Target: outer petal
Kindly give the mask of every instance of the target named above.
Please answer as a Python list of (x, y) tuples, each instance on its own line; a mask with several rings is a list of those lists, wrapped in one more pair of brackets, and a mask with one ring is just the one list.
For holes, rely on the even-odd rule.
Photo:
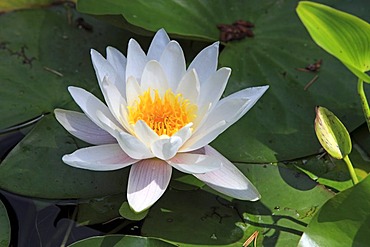
[[(86, 115), (88, 117), (97, 125), (108, 132), (113, 136), (115, 136), (112, 127), (113, 126), (118, 129), (122, 130), (121, 125), (117, 121), (110, 111), (107, 106), (103, 104), (100, 100), (90, 93), (85, 90), (81, 88), (71, 86), (67, 88), (75, 101), (80, 107)], [(104, 115), (106, 119), (110, 121), (113, 125), (102, 124), (101, 120), (97, 117), (98, 112)]]
[(171, 137), (167, 137), (158, 140), (153, 143), (152, 142), (151, 148), (152, 152), (154, 155), (156, 157), (163, 160), (167, 160), (170, 159), (175, 156), (177, 152), (183, 143), (181, 138), (177, 136), (173, 136)]
[(140, 82), (140, 80), (143, 70), (145, 66), (148, 61), (147, 57), (144, 52), (140, 46), (134, 39), (130, 39), (128, 46), (127, 56), (126, 75), (126, 79), (127, 81), (128, 77), (133, 76)]
[(163, 68), (166, 74), (170, 88), (174, 91), (177, 87), (181, 79), (184, 75), (186, 70), (186, 66), (185, 59), (181, 46), (175, 41), (170, 41), (163, 52), (163, 53), (159, 61)]
[(194, 150), (202, 147), (208, 144), (231, 125), (241, 118), (258, 100), (264, 93), (268, 88), (268, 86), (263, 86), (261, 87), (247, 88), (247, 89), (239, 91), (221, 100), (214, 109), (208, 116), (204, 123), (199, 127), (193, 135), (184, 145), (181, 150), (181, 152), (186, 152)]
[(103, 93), (105, 100), (107, 97), (104, 91), (102, 86), (103, 80), (105, 77), (109, 77), (110, 81), (114, 84), (118, 83), (119, 80), (118, 75), (112, 65), (98, 52), (93, 49), (91, 49), (91, 58), (96, 74), (97, 80), (98, 78), (99, 85)]
[(165, 48), (170, 41), (170, 40), (167, 34), (163, 28), (159, 30), (158, 30), (154, 37), (148, 50), (148, 55), (147, 53), (148, 60), (154, 60), (159, 61), (160, 58)]
[(203, 174), (194, 174), (194, 176), (206, 183), (209, 186), (215, 190), (232, 197), (237, 199), (255, 201), (260, 199), (260, 195), (257, 190), (249, 180), (229, 161), (214, 149), (209, 146), (205, 146), (205, 153), (218, 159), (222, 162), (222, 168)]
[(195, 58), (191, 63), (188, 68), (188, 70), (194, 69), (197, 71), (199, 79), (201, 83), (205, 82), (209, 77), (210, 75), (216, 71), (218, 60), (218, 56), (219, 42), (216, 42), (202, 50)]
[(115, 48), (109, 46), (109, 47), (106, 48), (107, 60), (109, 62), (116, 72), (118, 76), (118, 80), (116, 81), (115, 85), (120, 93), (121, 93), (123, 97), (125, 97), (126, 89), (125, 85), (126, 75), (126, 68), (127, 60), (125, 56), (119, 51)]
[(155, 203), (162, 195), (165, 191), (168, 186), (171, 176), (172, 172), (172, 168), (166, 162), (156, 159), (150, 159), (148, 160), (143, 160), (139, 162), (132, 166), (129, 175), (127, 196), (128, 202), (131, 207), (134, 211), (139, 212), (143, 211), (147, 209)]
[(76, 137), (82, 140), (91, 144), (98, 145), (104, 144), (117, 143), (117, 141), (114, 137), (104, 130), (99, 127), (86, 116), (85, 114), (77, 112), (60, 109), (55, 109), (54, 113), (55, 113), (56, 118), (61, 125), (70, 133)]
[(169, 87), (167, 78), (165, 72), (164, 72), (162, 67), (157, 61), (151, 60), (146, 65), (143, 72), (141, 79), (141, 88), (144, 92), (145, 91), (149, 89), (157, 89), (161, 97), (162, 96), (163, 96), (166, 91)]
[(198, 77), (196, 72), (194, 69), (189, 71), (183, 76), (176, 90), (176, 93), (181, 93), (185, 99), (188, 99), (191, 103), (196, 104), (197, 104), (200, 91), (200, 85)]
[(220, 168), (222, 164), (221, 160), (215, 157), (207, 155), (188, 153), (178, 153), (176, 156), (166, 162), (169, 164), (173, 167), (182, 172), (187, 173), (194, 174), (201, 173), (205, 173), (209, 172), (214, 171)]
[(124, 153), (118, 144), (108, 144), (106, 145), (95, 146), (79, 149), (71, 154), (62, 156), (63, 162), (71, 166), (84, 169), (99, 171), (107, 171), (120, 169), (127, 166), (137, 162), (138, 160), (133, 159), (129, 157), (126, 153)]

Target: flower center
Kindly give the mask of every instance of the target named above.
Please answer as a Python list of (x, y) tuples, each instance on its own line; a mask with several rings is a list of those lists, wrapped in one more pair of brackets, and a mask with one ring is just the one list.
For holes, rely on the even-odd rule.
[(139, 120), (145, 121), (148, 126), (156, 132), (159, 136), (164, 135), (171, 136), (183, 127), (195, 119), (197, 110), (197, 106), (188, 100), (183, 98), (182, 94), (174, 94), (170, 88), (164, 94), (163, 98), (159, 95), (158, 90), (154, 90), (148, 89), (136, 100), (132, 106), (128, 106), (128, 119), (130, 124), (134, 124)]

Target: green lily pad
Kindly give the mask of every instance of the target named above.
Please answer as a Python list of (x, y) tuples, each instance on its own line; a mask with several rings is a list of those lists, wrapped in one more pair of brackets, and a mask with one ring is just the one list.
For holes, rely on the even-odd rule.
[(251, 165), (239, 164), (239, 169), (248, 177), (261, 193), (262, 199), (257, 202), (245, 202), (237, 200), (231, 202), (201, 190), (192, 189), (180, 190), (172, 182), (171, 187), (155, 205), (151, 208), (142, 228), (142, 235), (165, 239), (181, 246), (242, 246), (245, 240), (255, 231), (259, 231), (258, 241), (265, 246), (292, 246), (297, 243), (306, 225), (323, 203), (333, 196), (331, 192), (319, 185), (302, 173), (293, 171), (284, 167), (273, 165)]
[(0, 226), (1, 224), (0, 233), (0, 247), (5, 247), (9, 246), (10, 240), (10, 224), (7, 212), (5, 207), (3, 203), (0, 200)]
[[(98, 2), (90, 0), (79, 0), (76, 5), (80, 11), (100, 16), (121, 15), (131, 24), (154, 32), (163, 27), (172, 35), (195, 39), (217, 41), (221, 35), (216, 25), (223, 24), (231, 24), (240, 19), (254, 23), (254, 37), (225, 43), (219, 58), (219, 65), (233, 68), (232, 74), (225, 95), (247, 87), (267, 84), (271, 87), (248, 114), (214, 141), (214, 146), (222, 151), (225, 156), (236, 162), (272, 162), (295, 159), (317, 153), (320, 147), (313, 130), (314, 108), (318, 105), (324, 105), (334, 111), (347, 127), (351, 131), (364, 122), (360, 102), (357, 96), (356, 85), (348, 82), (355, 81), (354, 77), (341, 63), (315, 45), (295, 13), (297, 1), (274, 1), (270, 0), (258, 1), (200, 1), (192, 0), (180, 2), (168, 0), (156, 1), (123, 1), (103, 0)], [(361, 5), (328, 0), (324, 2), (336, 7), (343, 6), (353, 13), (358, 13), (365, 19), (369, 19), (368, 13), (364, 10), (370, 3), (363, 0)], [(320, 69), (315, 72), (305, 72), (304, 68), (319, 61), (323, 60)], [(308, 88), (309, 82), (315, 82)]]
[(369, 234), (370, 230), (370, 202), (368, 199), (370, 196), (370, 176), (363, 180), (363, 181), (351, 188), (340, 193), (335, 196), (322, 206), (318, 213), (312, 219), (304, 233), (300, 241), (298, 246), (364, 246), (368, 245)]
[(151, 238), (147, 238), (134, 236), (116, 235), (107, 235), (100, 237), (93, 237), (76, 242), (68, 247), (80, 247), (101, 246), (124, 247), (171, 247), (176, 246), (164, 241), (159, 239)]

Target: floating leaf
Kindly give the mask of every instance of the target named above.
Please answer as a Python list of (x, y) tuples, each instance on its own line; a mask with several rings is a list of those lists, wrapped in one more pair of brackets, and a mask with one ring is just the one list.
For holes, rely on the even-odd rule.
[(355, 16), (318, 3), (302, 1), (298, 4), (297, 11), (298, 15), (310, 34), (313, 40), (322, 48), (337, 58), (353, 72), (356, 76), (369, 83), (370, 83), (370, 76), (365, 73), (365, 72), (370, 70), (370, 24), (363, 20)]
[(292, 246), (299, 241), (301, 233), (305, 230), (305, 226), (324, 202), (334, 195), (323, 186), (320, 186), (303, 173), (290, 170), (279, 165), (237, 164), (238, 168), (247, 176), (260, 192), (262, 197), (259, 202), (248, 202), (236, 200), (231, 202), (201, 190), (181, 190), (171, 182), (170, 188), (151, 209), (143, 224), (142, 233), (145, 236), (157, 237), (171, 241), (182, 246), (221, 246), (240, 247), (254, 231), (259, 230), (258, 243), (264, 246)]
[(342, 123), (332, 112), (327, 109), (323, 107), (316, 107), (315, 129), (316, 135), (324, 149), (333, 157), (337, 159), (342, 159), (350, 153), (352, 149), (352, 145), (350, 137), (348, 131)]

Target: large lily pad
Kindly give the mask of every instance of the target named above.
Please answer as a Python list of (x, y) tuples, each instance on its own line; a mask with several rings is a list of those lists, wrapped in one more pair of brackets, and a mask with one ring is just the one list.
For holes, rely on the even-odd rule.
[[(218, 24), (231, 24), (239, 19), (248, 20), (255, 24), (254, 31), (255, 37), (226, 43), (219, 60), (220, 66), (227, 66), (234, 69), (225, 95), (249, 86), (269, 84), (270, 89), (251, 111), (245, 117), (217, 139), (214, 144), (218, 148), (231, 160), (241, 162), (271, 162), (298, 158), (316, 153), (320, 148), (313, 131), (314, 109), (316, 105), (322, 105), (334, 111), (350, 131), (359, 126), (364, 121), (356, 91), (355, 78), (337, 61), (314, 44), (296, 15), (295, 10), (297, 2), (292, 0), (288, 1), (217, 1), (165, 1), (121, 1), (105, 0), (101, 1), (79, 0), (77, 4), (79, 11), (99, 15), (114, 15), (121, 14), (131, 24), (152, 31), (164, 27), (169, 33), (192, 39), (219, 40)], [(364, 0), (361, 5), (350, 4), (334, 1), (324, 1), (336, 7), (344, 6), (348, 11), (359, 14), (363, 19), (370, 19), (368, 13), (363, 11), (370, 2)], [(323, 62), (319, 72), (304, 72), (295, 69), (305, 67), (316, 62), (322, 58)], [(305, 91), (304, 87), (317, 76), (316, 82)]]
[(309, 224), (299, 243), (299, 246), (367, 246), (369, 242), (370, 222), (370, 202), (368, 199), (370, 196), (370, 177), (367, 178), (355, 186), (338, 194), (327, 202), (313, 218)]
[[(122, 170), (114, 172), (94, 172), (72, 168), (62, 163), (61, 156), (85, 145), (68, 134), (57, 122), (52, 113), (56, 107), (71, 109), (77, 109), (67, 90), (67, 86), (72, 85), (80, 86), (88, 89), (99, 96), (100, 94), (93, 69), (90, 60), (89, 52), (92, 47), (102, 52), (107, 45), (120, 46), (125, 45), (132, 34), (105, 25), (91, 17), (78, 15), (72, 8), (62, 6), (48, 9), (20, 11), (1, 15), (0, 20), (2, 27), (0, 31), (0, 78), (2, 87), (0, 94), (2, 105), (0, 109), (0, 129), (4, 129), (44, 114), (45, 115), (16, 147), (9, 154), (2, 162), (0, 166), (0, 187), (5, 190), (24, 195), (45, 198), (81, 198), (98, 197), (125, 192), (128, 170)], [(81, 17), (85, 23), (91, 25), (92, 29), (79, 28), (77, 21), (81, 22)]]
[(237, 165), (251, 180), (255, 184), (262, 196), (261, 201), (257, 202), (229, 201), (197, 189), (190, 190), (178, 187), (176, 183), (172, 183), (171, 187), (157, 203), (151, 208), (147, 217), (144, 222), (142, 230), (143, 235), (162, 238), (184, 246), (242, 246), (245, 240), (255, 231), (259, 231), (258, 241), (266, 246), (294, 246), (294, 243), (298, 243), (301, 233), (305, 230), (305, 226), (323, 203), (333, 196), (331, 192), (319, 185), (302, 173), (293, 171), (284, 167), (273, 165), (241, 165)]

